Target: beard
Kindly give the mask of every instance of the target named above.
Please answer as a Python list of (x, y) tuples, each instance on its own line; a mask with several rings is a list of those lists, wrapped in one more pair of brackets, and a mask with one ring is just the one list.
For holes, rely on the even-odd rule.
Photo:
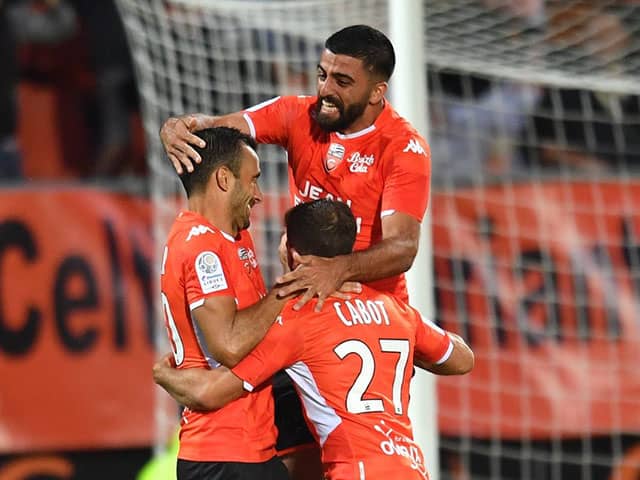
[[(315, 117), (320, 128), (327, 132), (332, 132), (345, 130), (355, 122), (364, 112), (368, 104), (367, 98), (361, 102), (352, 104), (345, 108), (343, 103), (339, 99), (329, 96), (327, 97), (318, 97), (315, 109)], [(338, 118), (331, 118), (327, 115), (323, 114), (321, 110), (323, 98), (334, 104), (338, 111)]]
[(248, 208), (249, 202), (246, 196), (238, 188), (234, 193), (231, 205), (233, 205), (231, 209), (236, 227), (237, 227), (238, 231), (245, 230), (250, 227), (250, 211)]

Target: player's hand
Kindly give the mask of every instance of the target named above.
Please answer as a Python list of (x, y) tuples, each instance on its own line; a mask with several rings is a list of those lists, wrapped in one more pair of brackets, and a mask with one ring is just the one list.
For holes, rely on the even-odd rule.
[(175, 362), (174, 357), (172, 353), (168, 353), (159, 359), (153, 366), (153, 375), (155, 383), (160, 384), (163, 377), (162, 374), (165, 369), (171, 369), (175, 368)]
[(277, 292), (279, 297), (284, 297), (295, 292), (304, 291), (294, 306), (294, 310), (299, 310), (314, 297), (318, 297), (318, 301), (315, 307), (315, 311), (320, 311), (329, 295), (344, 299), (349, 298), (349, 293), (360, 293), (361, 285), (355, 282), (344, 282), (347, 271), (346, 257), (323, 258), (311, 255), (301, 256), (295, 251), (293, 257), (294, 264), (298, 265), (296, 269), (279, 277), (275, 282), (280, 285)]
[(188, 172), (193, 171), (194, 163), (200, 163), (201, 159), (199, 155), (191, 145), (195, 145), (202, 148), (206, 145), (203, 139), (191, 133), (197, 129), (198, 121), (196, 117), (192, 115), (187, 115), (179, 117), (172, 117), (165, 121), (160, 131), (160, 137), (164, 148), (169, 158), (178, 174), (182, 174), (185, 167)]

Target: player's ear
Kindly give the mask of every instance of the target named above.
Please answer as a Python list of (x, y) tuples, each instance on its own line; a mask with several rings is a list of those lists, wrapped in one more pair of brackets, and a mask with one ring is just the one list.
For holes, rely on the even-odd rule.
[(388, 89), (388, 82), (378, 81), (380, 82), (375, 83), (373, 88), (370, 94), (369, 101), (370, 105), (376, 105), (380, 103), (383, 99)]
[(300, 263), (299, 261), (300, 255), (293, 247), (287, 246), (287, 250), (289, 269), (294, 270)]
[(217, 185), (219, 189), (226, 192), (230, 190), (232, 186), (231, 178), (233, 175), (231, 171), (225, 166), (222, 166), (216, 170), (214, 174)]

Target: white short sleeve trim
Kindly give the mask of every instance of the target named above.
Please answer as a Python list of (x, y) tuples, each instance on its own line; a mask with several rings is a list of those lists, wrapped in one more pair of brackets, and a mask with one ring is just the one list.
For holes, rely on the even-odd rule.
[(205, 301), (205, 299), (204, 298), (194, 302), (189, 305), (190, 311), (192, 311), (197, 308), (203, 305)]
[(246, 391), (251, 392), (254, 390), (254, 386), (247, 382), (248, 381), (243, 380), (243, 389)]
[(444, 354), (439, 360), (434, 363), (437, 365), (439, 365), (447, 361), (450, 357), (452, 353), (454, 346), (453, 342), (450, 338), (449, 341), (449, 346), (447, 350)]
[(256, 133), (255, 126), (252, 120), (246, 111), (243, 115), (243, 117), (245, 120), (249, 128), (251, 137), (255, 139), (256, 137)]
[(446, 335), (446, 332), (440, 327), (431, 320), (427, 318), (422, 315), (420, 315), (421, 321), (432, 329), (438, 332), (442, 336)]
[(385, 218), (383, 217), (389, 216), (395, 213), (397, 211), (394, 209), (387, 209), (389, 210), (385, 210), (381, 211), (380, 218)]

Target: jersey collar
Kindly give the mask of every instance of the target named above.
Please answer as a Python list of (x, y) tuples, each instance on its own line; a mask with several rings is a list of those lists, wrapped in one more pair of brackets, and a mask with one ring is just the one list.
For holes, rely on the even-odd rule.
[(373, 124), (366, 128), (359, 131), (348, 134), (342, 134), (338, 132), (334, 132), (337, 137), (342, 140), (347, 140), (360, 137), (368, 134), (376, 130), (377, 126), (381, 124), (388, 115), (391, 108), (389, 103), (385, 98), (384, 102), (385, 104), (383, 109), (379, 116), (376, 119)]
[(188, 210), (182, 210), (178, 215), (179, 219), (187, 221), (190, 220), (194, 220), (199, 223), (204, 224), (211, 228), (215, 231), (221, 234), (224, 238), (233, 243), (236, 241), (234, 237), (211, 224), (205, 217), (195, 212)]

